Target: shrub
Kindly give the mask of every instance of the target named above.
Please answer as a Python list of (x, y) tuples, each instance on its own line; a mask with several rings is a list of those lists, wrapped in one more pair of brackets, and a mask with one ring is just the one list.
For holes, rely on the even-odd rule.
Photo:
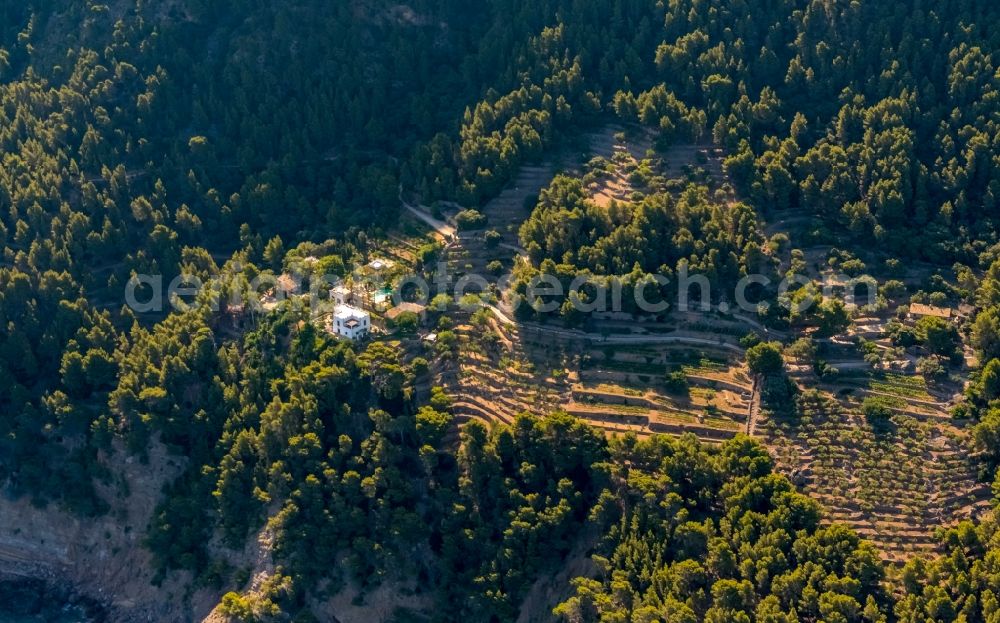
[(410, 334), (415, 333), (420, 323), (420, 318), (416, 313), (410, 312), (404, 312), (398, 315), (392, 323), (395, 329), (405, 334)]
[(435, 296), (431, 301), (429, 307), (431, 311), (442, 313), (447, 311), (453, 302), (453, 299), (448, 294), (442, 293)]
[(740, 343), (744, 348), (748, 349), (757, 345), (761, 343), (761, 337), (756, 333), (752, 332), (747, 334), (740, 339)]
[(689, 389), (689, 384), (686, 375), (681, 371), (676, 371), (672, 372), (668, 372), (665, 379), (665, 388), (667, 392), (677, 395), (682, 395), (687, 393)]
[(924, 357), (919, 359), (917, 365), (917, 371), (924, 376), (928, 378), (934, 378), (944, 376), (946, 372), (938, 357), (931, 356), (929, 357)]
[(431, 389), (431, 395), (429, 401), (430, 406), (435, 410), (439, 412), (449, 412), (453, 404), (453, 399), (446, 392), (443, 387), (436, 386)]
[(481, 229), (486, 225), (487, 220), (485, 216), (477, 210), (471, 209), (466, 209), (458, 213), (455, 218), (457, 226), (459, 231), (467, 231)]
[(219, 609), (220, 613), (231, 620), (241, 622), (254, 620), (253, 605), (249, 599), (234, 592), (230, 592), (223, 596)]
[(863, 402), (861, 408), (862, 412), (870, 422), (874, 424), (887, 422), (890, 418), (892, 414), (892, 410), (887, 406), (883, 400), (876, 397), (868, 397)]
[(790, 242), (789, 236), (785, 233), (781, 232), (773, 235), (770, 239), (769, 244), (769, 248), (776, 253), (780, 252), (787, 248)]
[(845, 262), (841, 265), (841, 270), (850, 277), (857, 277), (864, 273), (866, 269), (866, 265), (859, 259), (852, 259)]
[(946, 321), (940, 318), (928, 316), (920, 319), (917, 323), (916, 328), (917, 335), (923, 342), (925, 347), (934, 354), (950, 357), (954, 354), (960, 339), (956, 328)]
[(813, 341), (806, 336), (797, 340), (786, 349), (786, 354), (795, 359), (809, 362), (815, 360), (817, 353), (817, 348)]
[(490, 230), (485, 233), (484, 238), (486, 246), (491, 249), (498, 247), (502, 239), (502, 235), (495, 230)]
[(902, 275), (905, 271), (900, 260), (895, 258), (890, 259), (886, 260), (885, 265), (887, 271), (894, 276), (898, 276)]
[(411, 363), (412, 369), (415, 375), (419, 377), (425, 375), (429, 370), (429, 364), (428, 360), (423, 357), (415, 357)]
[(906, 285), (902, 281), (896, 280), (889, 280), (884, 283), (882, 287), (882, 294), (889, 299), (899, 299), (906, 295)]
[(825, 361), (820, 360), (815, 363), (814, 368), (816, 373), (821, 380), (828, 381), (836, 378), (839, 374), (839, 370)]
[(893, 345), (905, 348), (915, 345), (918, 341), (918, 337), (915, 331), (909, 327), (897, 322), (893, 322), (889, 326), (887, 330), (891, 338)]
[(436, 243), (428, 243), (423, 245), (419, 248), (417, 253), (419, 262), (425, 266), (432, 264), (439, 256), (442, 247)]
[(759, 374), (767, 376), (776, 374), (782, 371), (783, 367), (782, 351), (781, 344), (777, 342), (762, 342), (748, 349), (746, 355), (747, 362), (751, 372), (754, 374)]

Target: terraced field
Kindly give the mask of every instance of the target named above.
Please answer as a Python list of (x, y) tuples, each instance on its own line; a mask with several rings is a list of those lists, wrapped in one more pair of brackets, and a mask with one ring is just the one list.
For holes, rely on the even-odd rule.
[[(610, 433), (632, 432), (640, 435), (691, 433), (710, 443), (728, 439), (745, 429), (752, 383), (734, 353), (721, 350), (696, 350), (665, 344), (615, 348), (610, 357), (606, 348), (596, 348), (589, 340), (550, 333), (547, 328), (529, 324), (511, 326), (491, 317), (483, 327), (481, 315), (457, 328), (462, 341), (456, 360), (437, 381), (456, 399), (455, 412), (460, 421), (477, 420), (509, 422), (521, 412), (540, 414), (562, 409)], [(667, 372), (682, 372), (686, 386), (681, 390), (667, 388)]]
[[(606, 350), (588, 350), (578, 372), (580, 381), (574, 386), (570, 401), (565, 407), (569, 412), (597, 423), (608, 420), (617, 414), (628, 413), (632, 424), (640, 427), (641, 433), (695, 434), (706, 441), (716, 441), (732, 437), (743, 429), (749, 408), (750, 382), (739, 363), (731, 360), (733, 354), (692, 350), (668, 345), (618, 348), (609, 356)], [(665, 375), (670, 372), (682, 372), (686, 388), (668, 388)]]
[(556, 158), (537, 165), (522, 167), (514, 181), (503, 190), (500, 195), (487, 203), (481, 211), (487, 217), (488, 227), (496, 230), (503, 236), (502, 245), (509, 245), (508, 251), (519, 246), (518, 230), (522, 222), (527, 218), (534, 207), (533, 202), (542, 189), (548, 186), (560, 167), (560, 160)]
[[(626, 128), (620, 125), (609, 125), (596, 132), (588, 133), (585, 138), (589, 146), (587, 155), (600, 157), (611, 160), (616, 152), (625, 152), (632, 160), (643, 160), (653, 147), (653, 135), (641, 128)], [(619, 140), (624, 133), (625, 140)]]
[[(963, 372), (953, 369), (949, 377), (932, 383), (913, 371), (919, 358), (927, 354), (916, 349), (895, 349), (886, 330), (889, 321), (898, 316), (893, 304), (884, 309), (859, 312), (847, 333), (822, 341), (822, 359), (840, 372), (821, 380), (811, 365), (793, 366), (790, 375), (800, 387), (818, 390), (805, 393), (798, 416), (781, 420), (765, 412), (757, 433), (777, 458), (780, 469), (792, 476), (797, 485), (827, 507), (827, 521), (846, 522), (875, 543), (888, 561), (902, 562), (916, 554), (932, 552), (938, 545), (933, 533), (936, 527), (979, 516), (989, 510), (990, 487), (978, 481), (981, 468), (967, 424), (953, 418), (950, 411), (961, 400)], [(836, 253), (813, 224), (790, 213), (771, 212), (767, 234), (783, 233), (792, 241), (781, 254), (787, 256), (788, 248), (800, 249), (804, 273), (818, 283), (830, 277), (830, 257)], [(884, 408), (892, 415), (884, 422), (869, 422), (860, 408), (867, 401)], [(860, 338), (867, 340), (883, 353), (897, 351), (882, 361), (864, 361)], [(852, 249), (869, 267), (880, 268), (885, 263), (877, 249)], [(909, 283), (909, 269), (893, 275)], [(922, 284), (928, 275), (924, 271), (913, 284)]]
[[(599, 320), (588, 335), (528, 324), (513, 326), (491, 318), (487, 327), (473, 321), (470, 312), (450, 311), (462, 343), (455, 361), (448, 363), (438, 380), (457, 401), (454, 408), (458, 419), (509, 422), (521, 412), (544, 413), (561, 408), (611, 432), (695, 434), (709, 442), (726, 439), (745, 429), (752, 383), (743, 369), (735, 339), (747, 331), (736, 323), (719, 319), (687, 318), (671, 324), (610, 317)], [(495, 260), (510, 268), (519, 253), (517, 230), (530, 211), (528, 203), (564, 165), (577, 166), (560, 154), (539, 165), (524, 167), (500, 195), (480, 209), (488, 220), (484, 230), (457, 234), (447, 244), (444, 257), (451, 277), (457, 281), (466, 275), (481, 275), (494, 282), (486, 267)], [(652, 140), (647, 134), (632, 132), (622, 140), (623, 127), (611, 126), (585, 137), (584, 158), (599, 156), (623, 165), (636, 165), (652, 149)], [(704, 344), (695, 349), (678, 344), (632, 345), (601, 348), (593, 344), (602, 335), (675, 335)], [(680, 394), (665, 389), (667, 372), (682, 372), (687, 386)], [(483, 233), (491, 228), (503, 236), (500, 245), (487, 246)], [(674, 159), (694, 162), (698, 149), (680, 150)]]
[(630, 202), (634, 193), (648, 190), (631, 174), (642, 166), (648, 167), (648, 163), (640, 166), (653, 146), (652, 136), (644, 131), (633, 130), (625, 140), (619, 140), (627, 133), (623, 127), (612, 126), (587, 137), (591, 146), (591, 154), (603, 167), (599, 170), (591, 169), (594, 180), (588, 184), (592, 200), (599, 205), (606, 207), (613, 201), (622, 202)]
[(711, 189), (720, 188), (728, 179), (723, 169), (724, 151), (709, 145), (677, 144), (672, 146), (663, 154), (664, 174), (668, 179), (678, 179), (705, 184)]
[(385, 242), (376, 242), (373, 254), (393, 260), (408, 266), (415, 265), (419, 248), (428, 241), (428, 236), (432, 235), (432, 230), (412, 216), (404, 213), (398, 222), (394, 231), (387, 235)]
[(526, 353), (517, 333), (491, 318), (485, 326), (462, 324), (456, 328), (461, 344), (454, 362), (441, 373), (437, 381), (455, 400), (454, 411), (459, 423), (475, 419), (487, 423), (498, 422), (511, 423), (518, 414), (525, 413), (544, 414), (561, 408), (571, 390), (570, 379), (562, 375), (559, 366), (564, 366), (566, 353), (550, 348), (545, 356)]
[[(592, 200), (600, 206), (609, 206), (611, 202), (630, 203), (643, 194), (653, 189), (680, 192), (690, 183), (704, 184), (714, 191), (724, 188), (728, 179), (723, 167), (724, 151), (711, 145), (691, 144), (672, 145), (665, 153), (654, 153), (654, 135), (642, 129), (611, 126), (586, 136), (592, 146), (590, 155), (594, 157), (587, 166), (588, 174), (585, 178)], [(736, 200), (729, 188), (729, 201)]]
[[(950, 418), (954, 387), (930, 387), (921, 376), (875, 370), (860, 357), (854, 334), (827, 341), (826, 353), (841, 373), (830, 379), (819, 379), (810, 365), (791, 366), (791, 377), (803, 387), (819, 389), (803, 396), (797, 416), (781, 418), (759, 409), (759, 395), (744, 365), (738, 339), (752, 330), (764, 331), (753, 319), (709, 313), (676, 313), (667, 318), (638, 319), (607, 314), (591, 318), (588, 333), (529, 323), (514, 324), (504, 317), (502, 297), (491, 294), (500, 315), (451, 312), (461, 343), (453, 359), (438, 367), (436, 382), (455, 398), (454, 411), (458, 421), (511, 422), (521, 412), (543, 414), (562, 409), (611, 434), (692, 434), (711, 444), (748, 430), (772, 451), (781, 470), (826, 508), (826, 521), (848, 523), (876, 544), (887, 560), (900, 561), (935, 548), (934, 528), (984, 513), (989, 507), (990, 488), (978, 482), (979, 464), (967, 429)], [(487, 247), (482, 231), (459, 234), (448, 244), (445, 257), (454, 278), (473, 273), (485, 275), (488, 263), (500, 260), (508, 268), (518, 259), (517, 228), (529, 212), (525, 202), (547, 184), (559, 167), (549, 164), (525, 168), (499, 197), (482, 208), (490, 228), (502, 233), (502, 244)], [(633, 190), (626, 171), (641, 161), (650, 145), (634, 139), (621, 141), (620, 128), (610, 128), (590, 136), (591, 151), (619, 167), (590, 185), (596, 201), (628, 201)], [(675, 147), (663, 156), (659, 175), (688, 180), (700, 176), (716, 190), (726, 188), (720, 152), (693, 145)], [(893, 413), (887, 422), (871, 424), (859, 409), (866, 399), (879, 401)], [(826, 250), (816, 247), (808, 251), (818, 277)], [(792, 331), (770, 331), (771, 338), (792, 342)], [(880, 329), (872, 328), (864, 337), (885, 341)], [(883, 326), (878, 317), (863, 326)]]
[(818, 392), (803, 394), (798, 417), (782, 419), (765, 417), (758, 429), (762, 439), (772, 451), (781, 469), (791, 475), (796, 484), (827, 507), (826, 520), (848, 523), (876, 544), (888, 560), (901, 561), (916, 553), (930, 551), (937, 546), (932, 532), (936, 526), (953, 524), (962, 519), (980, 514), (989, 508), (990, 489), (977, 481), (979, 465), (967, 430), (947, 420), (925, 420), (897, 413), (885, 424), (874, 425), (850, 405)]

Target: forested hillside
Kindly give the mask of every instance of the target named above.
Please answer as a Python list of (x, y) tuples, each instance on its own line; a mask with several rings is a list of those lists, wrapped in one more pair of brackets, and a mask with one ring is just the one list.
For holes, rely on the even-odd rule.
[[(491, 194), (514, 167), (568, 127), (588, 121), (596, 107), (657, 130), (663, 142), (711, 139), (734, 152), (726, 164), (736, 186), (763, 211), (793, 210), (823, 219), (840, 234), (882, 243), (899, 253), (915, 252), (934, 259), (971, 259), (994, 242), (991, 216), (996, 192), (996, 130), (992, 103), (996, 93), (994, 6), (985, 2), (903, 3), (774, 2), (763, 5), (739, 2), (676, 2), (665, 8), (653, 2), (602, 3), (563, 14), (557, 25), (545, 31), (533, 46), (549, 58), (528, 58), (521, 88), (485, 100), (465, 117), (460, 141), (451, 146), (451, 163), (444, 147), (432, 146), (433, 159), (458, 170), (460, 178), (442, 189), (446, 194), (455, 189), (470, 198)], [(433, 168), (422, 177), (436, 190), (445, 177)], [(924, 244), (906, 245), (910, 233), (918, 235)]]
[[(1000, 535), (992, 521), (941, 528), (942, 557), (889, 570), (873, 547), (845, 526), (821, 524), (823, 509), (780, 474), (764, 448), (745, 435), (715, 446), (689, 436), (609, 437), (560, 411), (543, 409), (489, 429), (476, 421), (459, 427), (430, 367), (452, 365), (460, 348), (447, 316), (437, 318), (436, 344), (419, 357), (397, 339), (351, 344), (317, 328), (303, 311), (284, 306), (240, 324), (208, 305), (320, 248), (333, 258), (322, 265), (343, 276), (400, 223), (402, 196), (480, 209), (530, 164), (611, 122), (650, 135), (656, 152), (680, 143), (723, 149), (726, 185), (672, 187), (646, 168), (632, 179), (645, 190), (601, 205), (573, 171), (558, 176), (524, 207), (515, 290), (542, 271), (568, 282), (580, 274), (617, 277), (636, 290), (652, 275), (692, 270), (727, 288), (749, 272), (783, 270), (758, 221), (807, 221), (814, 242), (881, 249), (900, 258), (962, 269), (982, 310), (968, 332), (983, 370), (974, 372), (960, 416), (983, 419), (975, 433), (985, 457), (982, 479), (992, 481), (1000, 447), (997, 211), (1000, 187), (1000, 6), (991, 1), (687, 0), (433, 0), (352, 2), (219, 0), (0, 1), (0, 487), (10, 499), (24, 499), (86, 519), (118, 513), (131, 499), (119, 467), (166, 451), (180, 475), (166, 483), (140, 539), (152, 555), (154, 582), (175, 578), (220, 596), (216, 615), (240, 621), (322, 620), (323, 604), (349, 589), (364, 597), (386, 585), (420, 602), (395, 613), (397, 621), (516, 621), (522, 612), (573, 622), (1000, 622)], [(124, 304), (125, 285), (136, 274), (161, 275), (164, 283), (181, 274), (228, 280), (188, 310), (138, 314)], [(919, 342), (955, 333), (925, 322)], [(582, 323), (566, 299), (557, 312), (571, 327)], [(761, 320), (782, 330), (801, 319), (787, 314)], [(257, 545), (269, 563), (245, 565)], [(518, 319), (546, 320), (524, 305)], [(443, 250), (420, 247), (422, 263)]]
[[(245, 248), (249, 260), (260, 264), (264, 243), (274, 235), (303, 240), (386, 224), (397, 210), (398, 172), (394, 162), (415, 140), (447, 125), (478, 92), (468, 82), (480, 34), (461, 6), (418, 7), (399, 13), (387, 5), (325, 7), (322, 3), (288, 3), (272, 7), (246, 3), (177, 3), (134, 9), (124, 2), (109, 5), (42, 2), (37, 9), (7, 2), (4, 25), (9, 32), (2, 45), (2, 182), (4, 265), (0, 275), (5, 332), (0, 380), (9, 417), (3, 420), (5, 451), (0, 466), (15, 490), (40, 495), (66, 478), (83, 480), (94, 453), (87, 444), (68, 450), (59, 439), (88, 432), (124, 361), (133, 319), (121, 310), (124, 286), (132, 273), (162, 274), (167, 282), (185, 266), (203, 274), (217, 271), (214, 259)], [(465, 67), (444, 60), (470, 57)], [(314, 70), (317, 57), (327, 69)], [(66, 460), (74, 466), (53, 471)]]

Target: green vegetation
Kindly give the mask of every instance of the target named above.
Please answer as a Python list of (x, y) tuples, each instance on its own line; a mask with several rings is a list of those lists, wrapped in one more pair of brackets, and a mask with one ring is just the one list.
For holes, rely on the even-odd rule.
[(920, 376), (907, 376), (895, 374), (885, 374), (883, 375), (874, 375), (867, 385), (872, 390), (905, 398), (929, 401), (933, 401), (933, 397), (927, 392), (927, 381)]
[(951, 324), (941, 318), (933, 317), (923, 317), (916, 323), (916, 333), (918, 338), (931, 353), (949, 358), (954, 355), (960, 341), (957, 329)]
[(600, 576), (575, 579), (575, 595), (554, 610), (564, 621), (662, 620), (703, 621), (796, 620), (794, 615), (827, 620), (864, 611), (867, 620), (883, 620), (886, 598), (880, 586), (884, 571), (874, 549), (843, 527), (819, 528), (819, 505), (795, 492), (786, 479), (771, 474), (771, 459), (746, 438), (740, 437), (724, 445), (719, 454), (688, 461), (701, 453), (686, 439), (672, 443), (660, 437), (644, 443), (629, 439), (612, 444), (613, 466), (610, 475), (613, 489), (602, 494), (592, 516), (611, 528), (594, 557)]
[(758, 375), (770, 376), (778, 374), (783, 370), (784, 366), (781, 343), (775, 342), (763, 342), (748, 349), (746, 355), (747, 363), (751, 373)]
[(893, 412), (891, 405), (891, 401), (882, 397), (868, 397), (863, 402), (861, 406), (861, 411), (873, 425), (881, 424), (887, 422), (891, 416)]
[(664, 385), (665, 389), (671, 394), (680, 395), (686, 394), (689, 390), (689, 383), (686, 376), (683, 371), (673, 371), (666, 374)]
[[(716, 299), (750, 272), (777, 278), (823, 266), (852, 275), (885, 267), (884, 297), (937, 304), (975, 303), (981, 310), (968, 325), (931, 317), (887, 328), (894, 345), (921, 349), (920, 373), (953, 386), (966, 333), (980, 361), (956, 413), (971, 417), (990, 472), (1000, 465), (1000, 246), (995, 213), (1000, 195), (997, 3), (973, 0), (737, 3), (723, 0), (440, 0), (333, 2), (0, 0), (0, 487), (6, 497), (56, 505), (80, 517), (127, 513), (121, 465), (166, 459), (179, 467), (164, 485), (142, 539), (160, 580), (181, 577), (219, 589), (223, 615), (242, 621), (312, 620), (314, 607), (350, 586), (364, 596), (386, 582), (415, 587), (428, 611), (397, 613), (402, 620), (509, 622), (583, 551), (595, 554), (555, 612), (567, 621), (996, 622), (998, 533), (990, 522), (942, 531), (944, 557), (907, 564), (899, 591), (889, 590), (875, 548), (842, 526), (820, 527), (820, 508), (775, 472), (764, 448), (742, 437), (710, 449), (690, 437), (608, 438), (547, 404), (490, 429), (458, 412), (458, 402), (492, 397), (451, 395), (433, 384), (464, 374), (468, 324), (440, 292), (430, 307), (438, 340), (421, 344), (414, 314), (399, 316), (397, 342), (380, 335), (360, 345), (335, 340), (292, 304), (261, 314), (229, 301), (258, 299), (251, 282), (283, 271), (344, 276), (404, 235), (399, 254), (421, 271), (456, 256), (445, 246), (399, 231), (401, 199), (448, 213), (459, 229), (495, 252), (515, 225), (495, 219), (486, 206), (524, 165), (579, 147), (581, 135), (617, 123), (626, 144), (639, 134), (655, 148), (643, 157), (594, 160), (582, 179), (563, 173), (525, 203), (518, 235), (529, 257), (515, 262), (515, 293), (544, 271), (567, 287), (581, 275), (623, 287), (624, 312), (638, 312), (635, 291), (652, 304), (674, 302), (653, 276), (705, 275)], [(795, 438), (816, 456), (815, 475), (799, 474), (812, 494), (859, 498), (859, 513), (912, 506), (937, 522), (916, 458), (931, 440), (952, 454), (978, 461), (959, 442), (895, 412), (929, 396), (924, 380), (874, 379), (864, 402), (827, 400), (785, 374), (782, 343), (743, 340), (750, 372), (766, 377), (762, 389), (775, 439)], [(822, 339), (847, 330), (853, 312), (806, 284), (784, 294), (788, 302), (817, 301), (805, 311), (761, 307), (762, 320), (827, 382), (841, 377), (797, 331), (805, 327)], [(167, 285), (181, 275), (215, 284), (192, 299), (197, 305), (140, 312), (122, 304), (131, 278), (151, 274)], [(665, 373), (663, 360), (623, 361), (610, 352), (604, 370), (649, 376), (645, 384), (684, 394), (693, 369), (712, 373), (720, 364), (705, 361)], [(558, 300), (550, 313), (521, 304), (516, 317), (587, 325), (573, 303), (591, 303), (594, 291), (585, 287)], [(226, 570), (225, 560), (265, 534), (268, 576), (247, 593), (249, 572)], [(866, 250), (862, 256), (836, 248), (815, 261), (784, 232), (764, 233), (761, 216), (771, 225), (802, 219), (809, 240)], [(620, 173), (630, 186), (627, 201), (597, 202), (590, 186)], [(501, 341), (485, 328), (485, 313), (472, 320), (477, 356)], [(664, 162), (671, 148), (698, 149), (694, 162)], [(498, 254), (482, 264), (499, 276), (512, 259)], [(552, 382), (568, 384), (567, 362), (554, 362)], [(971, 466), (945, 464), (946, 476), (960, 482)], [(842, 474), (847, 458), (863, 466), (854, 480)], [(883, 363), (877, 346), (860, 345), (870, 362)], [(778, 297), (775, 278), (753, 298)]]
[(932, 620), (965, 621), (989, 621), (1000, 614), (1000, 606), (995, 595), (996, 587), (1000, 585), (1000, 569), (997, 564), (997, 556), (1000, 551), (1000, 532), (994, 522), (976, 526), (970, 522), (965, 522), (942, 533), (941, 542), (947, 554), (929, 563), (922, 559), (916, 559), (908, 563), (902, 571), (902, 582), (905, 592), (894, 608), (897, 619), (904, 622), (925, 620), (930, 616)]
[(476, 210), (470, 209), (459, 212), (455, 218), (459, 230), (464, 231), (482, 229), (486, 224), (486, 218), (483, 214)]
[[(864, 400), (863, 409), (848, 408), (833, 398), (808, 389), (798, 397), (795, 415), (773, 417), (765, 423), (763, 436), (775, 451), (776, 460), (795, 474), (809, 474), (797, 482), (810, 497), (821, 501), (835, 520), (849, 522), (887, 554), (902, 562), (920, 555), (929, 563), (940, 540), (935, 532), (948, 499), (955, 498), (987, 505), (977, 478), (982, 465), (975, 456), (973, 440), (966, 433), (943, 422), (922, 421), (894, 412), (881, 400)], [(923, 452), (932, 447), (934, 459), (929, 462)], [(960, 599), (963, 592), (950, 593), (950, 599)], [(934, 583), (915, 587), (918, 592)], [(875, 418), (868, 418), (863, 411), (871, 411)], [(989, 620), (971, 616), (969, 620)]]
[[(531, 280), (539, 274), (554, 275), (560, 280), (567, 297), (558, 301), (562, 315), (567, 318), (575, 310), (570, 298), (577, 298), (586, 304), (595, 301), (589, 290), (571, 291), (571, 285), (578, 277), (596, 275), (598, 283), (616, 279), (622, 284), (624, 311), (638, 312), (637, 291), (650, 306), (672, 301), (669, 289), (653, 281), (650, 275), (654, 273), (671, 280), (676, 273), (706, 276), (714, 286), (734, 286), (740, 277), (761, 263), (760, 236), (756, 229), (753, 211), (746, 205), (721, 206), (711, 202), (705, 189), (689, 188), (678, 200), (668, 193), (650, 194), (636, 206), (623, 207), (616, 204), (603, 208), (589, 199), (581, 182), (573, 178), (559, 175), (540, 196), (538, 205), (520, 230), (521, 243), (527, 250), (533, 265), (522, 265), (515, 288), (518, 293), (524, 295)], [(698, 288), (692, 288), (694, 302), (702, 295)]]

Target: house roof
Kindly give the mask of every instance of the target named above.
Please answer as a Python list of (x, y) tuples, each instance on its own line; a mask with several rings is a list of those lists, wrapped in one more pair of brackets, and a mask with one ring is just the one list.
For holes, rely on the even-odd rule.
[(382, 258), (378, 258), (371, 261), (368, 265), (368, 267), (374, 270), (379, 271), (384, 269), (391, 268), (395, 264), (390, 260)]
[(336, 318), (345, 321), (353, 319), (359, 320), (360, 319), (369, 318), (370, 314), (363, 310), (347, 305), (338, 305), (335, 309), (334, 314)]
[(277, 279), (277, 284), (280, 290), (287, 292), (293, 292), (298, 290), (300, 286), (296, 279), (290, 275), (286, 274), (282, 274)]
[(427, 310), (425, 306), (410, 302), (403, 302), (387, 311), (386, 316), (389, 320), (394, 320), (404, 313), (413, 313), (419, 315), (423, 314)]
[(949, 308), (944, 308), (921, 304), (919, 303), (914, 303), (910, 305), (910, 314), (916, 316), (931, 316), (946, 319), (951, 319), (953, 312), (953, 310)]

